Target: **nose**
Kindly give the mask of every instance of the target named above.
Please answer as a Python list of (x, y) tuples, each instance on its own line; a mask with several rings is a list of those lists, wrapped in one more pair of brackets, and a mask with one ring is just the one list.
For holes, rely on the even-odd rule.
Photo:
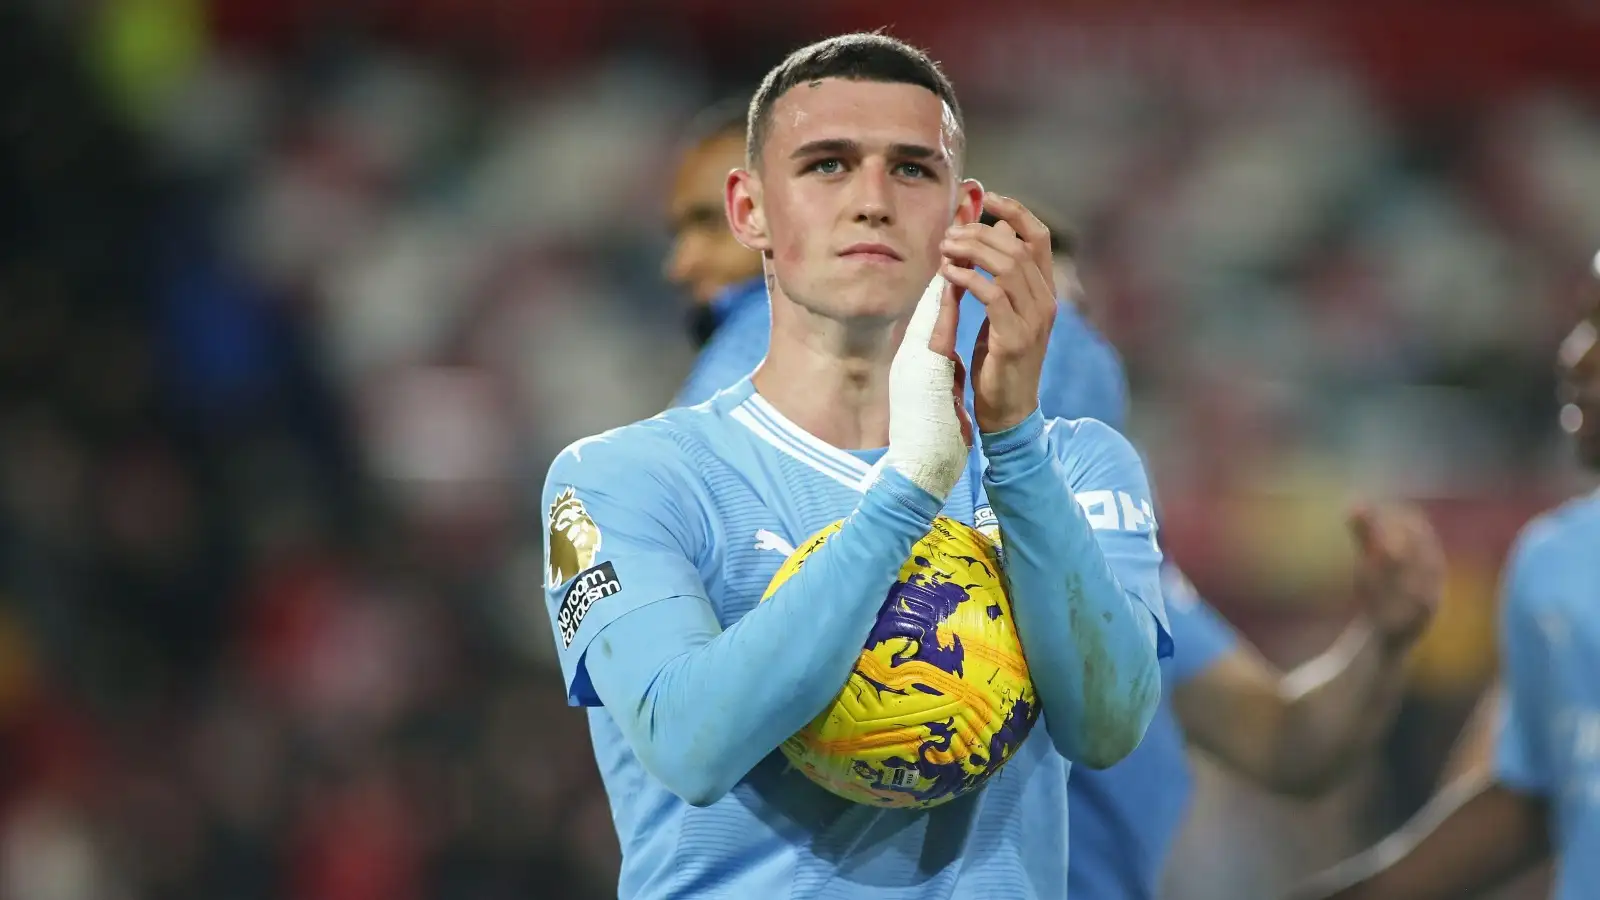
[(883, 227), (893, 223), (894, 213), (892, 184), (887, 166), (880, 161), (872, 161), (862, 166), (854, 180), (856, 191), (854, 199), (854, 221), (874, 227)]
[(697, 252), (693, 235), (687, 233), (676, 236), (670, 250), (663, 263), (663, 277), (670, 283), (681, 288), (689, 285), (693, 278), (697, 261), (702, 254)]

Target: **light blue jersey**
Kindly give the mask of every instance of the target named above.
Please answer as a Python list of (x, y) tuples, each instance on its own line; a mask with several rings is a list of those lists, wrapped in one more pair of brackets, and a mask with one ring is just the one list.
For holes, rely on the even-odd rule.
[[(1069, 792), (1072, 900), (1148, 900), (1156, 895), (1167, 854), (1180, 831), (1190, 800), (1192, 781), (1183, 733), (1171, 704), (1172, 689), (1207, 669), (1236, 645), (1237, 635), (1194, 591), (1185, 577), (1169, 562), (1162, 574), (1176, 649), (1176, 656), (1163, 662), (1162, 702), (1138, 750), (1107, 770), (1076, 769)], [(1067, 419), (1095, 418), (1121, 430), (1126, 417), (1129, 390), (1121, 361), (1110, 344), (1087, 323), (1071, 304), (1059, 306), (1041, 379), (1041, 410), (1045, 416)], [(758, 279), (728, 290), (725, 322), (705, 347), (677, 402), (695, 404), (738, 382), (764, 359), (770, 335), (770, 309), (764, 283)], [(973, 345), (986, 314), (980, 300), (964, 295), (957, 341), (957, 354), (970, 366)], [(966, 401), (973, 401), (969, 382)]]
[[(1074, 305), (1060, 303), (1049, 343), (1062, 351), (1052, 353), (1040, 379), (1041, 408), (1048, 417), (1097, 419), (1122, 431), (1127, 406), (1128, 388), (1122, 363), (1114, 348), (1084, 320)], [(764, 281), (759, 278), (730, 287), (717, 301), (721, 322), (704, 348), (673, 403), (674, 407), (698, 404), (750, 374), (765, 357), (771, 330), (770, 306)], [(959, 357), (971, 372), (972, 350), (986, 313), (983, 303), (969, 293), (962, 297), (956, 345)], [(965, 388), (968, 407), (973, 403), (971, 380)]]
[(1496, 766), (1498, 780), (1511, 789), (1544, 797), (1550, 805), (1552, 841), (1558, 852), (1555, 900), (1591, 898), (1600, 882), (1600, 552), (1600, 497), (1598, 493), (1570, 503), (1533, 521), (1523, 530), (1512, 552), (1505, 577), (1501, 635), (1506, 691), (1503, 723), (1497, 747)]
[[(623, 852), (621, 898), (873, 898), (1060, 898), (1066, 894), (1068, 758), (1095, 752), (1085, 710), (1110, 702), (1143, 725), (1155, 709), (1156, 655), (1170, 655), (1148, 485), (1137, 455), (1120, 435), (1096, 421), (1047, 422), (1038, 414), (1008, 432), (986, 436), (944, 507), (891, 469), (874, 468), (883, 451), (848, 452), (828, 445), (789, 422), (744, 380), (708, 401), (575, 443), (553, 463), (542, 500), (549, 513), (546, 597), (570, 701), (588, 707), (593, 742)], [(996, 523), (1004, 532), (1014, 614), (1044, 710), (1040, 723), (983, 789), (927, 811), (873, 808), (838, 799), (789, 768), (776, 746), (828, 704), (844, 682), (911, 547), (940, 513), (970, 524)], [(841, 518), (846, 525), (764, 604), (759, 598), (794, 546)], [(1084, 679), (1086, 652), (1110, 655), (1104, 679)]]
[(1163, 566), (1163, 592), (1176, 647), (1174, 656), (1163, 661), (1163, 694), (1160, 708), (1137, 751), (1116, 765), (1104, 770), (1076, 769), (1071, 776), (1069, 798), (1071, 829), (1070, 900), (1146, 900), (1157, 896), (1165, 862), (1187, 812), (1193, 784), (1183, 731), (1172, 706), (1172, 691), (1216, 663), (1237, 645), (1237, 634), (1199, 595), (1174, 564)]

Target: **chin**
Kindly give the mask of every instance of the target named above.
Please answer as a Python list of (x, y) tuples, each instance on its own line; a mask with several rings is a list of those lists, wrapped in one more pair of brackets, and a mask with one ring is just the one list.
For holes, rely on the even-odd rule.
[(814, 296), (816, 303), (801, 303), (814, 312), (839, 320), (870, 318), (893, 319), (904, 313), (909, 307), (903, 296), (904, 291), (885, 284), (877, 279), (852, 278), (838, 281), (821, 288)]
[(853, 317), (889, 320), (893, 320), (909, 315), (921, 293), (906, 296), (903, 292), (876, 291), (878, 292), (863, 292), (848, 304), (849, 312)]

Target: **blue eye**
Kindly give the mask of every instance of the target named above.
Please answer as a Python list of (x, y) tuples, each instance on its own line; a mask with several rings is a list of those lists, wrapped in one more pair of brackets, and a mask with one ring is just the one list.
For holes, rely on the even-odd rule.
[(923, 178), (929, 175), (928, 170), (922, 165), (915, 163), (902, 163), (897, 167), (903, 174), (913, 178)]
[(810, 166), (811, 170), (826, 175), (837, 174), (842, 171), (843, 165), (841, 161), (837, 159), (825, 159), (818, 161)]

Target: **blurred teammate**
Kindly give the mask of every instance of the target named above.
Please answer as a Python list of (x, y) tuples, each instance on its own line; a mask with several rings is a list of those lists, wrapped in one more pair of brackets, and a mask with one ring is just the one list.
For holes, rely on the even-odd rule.
[[(689, 302), (688, 329), (697, 346), (704, 346), (718, 328), (732, 321), (742, 329), (755, 327), (740, 321), (758, 311), (760, 342), (764, 348), (770, 323), (761, 257), (739, 243), (729, 228), (724, 211), (724, 191), (729, 173), (744, 165), (749, 100), (745, 98), (725, 101), (703, 111), (691, 125), (671, 188), (668, 213), (673, 244), (662, 268), (666, 279), (684, 291)], [(740, 375), (748, 374), (760, 360), (759, 354)]]
[[(549, 510), (547, 599), (570, 701), (591, 707), (590, 728), (623, 850), (621, 897), (1056, 898), (1066, 894), (1066, 791), (1069, 760), (1104, 768), (1137, 746), (1159, 701), (1158, 657), (1171, 651), (1161, 603), (1155, 525), (1144, 471), (1127, 441), (1102, 423), (1047, 421), (1038, 411), (1040, 370), (1056, 307), (1048, 233), (1024, 207), (960, 178), (963, 120), (951, 86), (926, 56), (882, 35), (847, 35), (799, 50), (768, 75), (752, 106), (747, 167), (728, 180), (726, 214), (741, 243), (762, 253), (773, 308), (769, 352), (754, 376), (699, 407), (680, 409), (573, 444), (553, 462), (542, 497)], [(845, 683), (901, 565), (940, 512), (971, 524), (991, 515), (1005, 535), (1015, 617), (1042, 709), (1041, 726), (983, 791), (926, 811), (877, 809), (840, 800), (789, 769), (774, 749), (829, 703)], [(961, 370), (953, 355), (960, 291), (976, 293), (989, 314), (972, 361), (973, 418), (960, 401)], [(773, 597), (756, 604), (790, 547), (840, 518), (845, 524)], [(985, 206), (1002, 220), (993, 227), (976, 222)]]
[[(1509, 557), (1502, 585), (1500, 725), (1491, 772), (1458, 779), (1401, 830), (1371, 850), (1312, 879), (1298, 897), (1425, 899), (1469, 896), (1490, 889), (1555, 854), (1554, 897), (1565, 900), (1595, 897), (1600, 881), (1600, 655), (1600, 494), (1590, 494), (1534, 519), (1523, 529)], [(1600, 470), (1600, 306), (1599, 302), (1565, 339), (1558, 354), (1565, 400), (1561, 425), (1574, 436), (1581, 462)]]
[[(1399, 704), (1404, 659), (1438, 599), (1442, 560), (1427, 523), (1410, 511), (1377, 510), (1351, 520), (1359, 557), (1357, 580), (1367, 609), (1327, 653), (1287, 675), (1277, 670), (1209, 608), (1172, 564), (1163, 567), (1165, 594), (1177, 655), (1163, 665), (1163, 702), (1141, 745), (1128, 759), (1105, 771), (1076, 768), (1071, 778), (1070, 896), (1075, 900), (1135, 900), (1155, 897), (1167, 854), (1182, 824), (1191, 788), (1184, 736), (1257, 784), (1282, 792), (1307, 795), (1327, 786), (1383, 734)], [(1058, 308), (1041, 379), (1040, 406), (1046, 417), (1096, 418), (1121, 430), (1127, 410), (1126, 378), (1116, 352), (1080, 315), (1085, 298), (1075, 272), (1070, 234), (1051, 226), (1057, 285), (1065, 299)], [(770, 319), (764, 284), (758, 280), (725, 291), (736, 300), (705, 348), (677, 400), (684, 405), (698, 403), (737, 383), (766, 356)], [(716, 192), (737, 160), (727, 158), (699, 169), (701, 184), (689, 176), (696, 159), (679, 174), (676, 198)], [(968, 361), (984, 314), (980, 300), (963, 297), (957, 352)], [(668, 271), (716, 272), (716, 268), (673, 265)], [(739, 271), (732, 256), (723, 258), (728, 270)]]

